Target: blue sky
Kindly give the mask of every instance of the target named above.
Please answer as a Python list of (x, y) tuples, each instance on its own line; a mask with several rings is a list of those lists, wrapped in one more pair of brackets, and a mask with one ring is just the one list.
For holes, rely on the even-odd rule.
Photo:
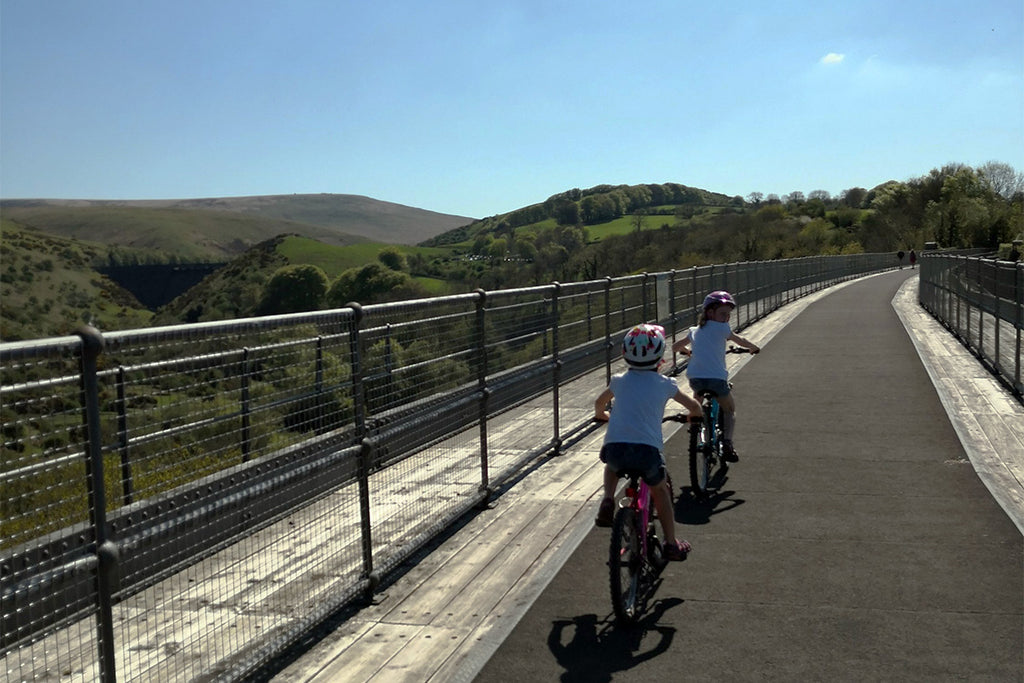
[(325, 192), (355, 194), (450, 214), (482, 218), (538, 202), (563, 190), (600, 184), (679, 183), (733, 195), (845, 190), (918, 177), (951, 161), (977, 166), (994, 159), (1024, 172), (1024, 3), (1019, 0), (795, 2), (720, 2), (564, 0), (497, 1), (207, 0), (148, 1), (0, 0), (0, 197), (13, 198), (154, 199)]

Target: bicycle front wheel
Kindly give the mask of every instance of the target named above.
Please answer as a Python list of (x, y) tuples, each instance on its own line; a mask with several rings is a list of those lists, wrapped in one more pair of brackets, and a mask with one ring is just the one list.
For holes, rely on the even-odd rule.
[(692, 493), (698, 498), (707, 496), (712, 467), (711, 449), (712, 435), (707, 419), (691, 426), (689, 449), (689, 467)]
[(636, 511), (629, 508), (620, 508), (615, 516), (611, 536), (609, 561), (611, 598), (614, 612), (618, 619), (628, 623), (635, 622), (639, 614), (641, 597), (640, 580), (643, 563), (641, 538)]

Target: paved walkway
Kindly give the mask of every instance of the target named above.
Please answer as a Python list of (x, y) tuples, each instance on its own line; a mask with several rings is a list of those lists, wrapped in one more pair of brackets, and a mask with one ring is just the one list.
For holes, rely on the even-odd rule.
[[(704, 506), (679, 495), (677, 523), (696, 549), (688, 561), (667, 567), (653, 607), (638, 629), (626, 631), (611, 619), (605, 565), (608, 531), (591, 526), (601, 471), (595, 464), (601, 431), (584, 438), (566, 455), (547, 461), (497, 501), (495, 509), (468, 521), (387, 590), (380, 603), (339, 624), (273, 678), (278, 681), (463, 681), (759, 680), (1024, 680), (1024, 410), (913, 302), (914, 272), (903, 270), (851, 282), (786, 307), (743, 333), (764, 347), (763, 354), (736, 360), (740, 463), (733, 467), (717, 496)], [(685, 442), (670, 438), (666, 451), (679, 488), (685, 471)]]

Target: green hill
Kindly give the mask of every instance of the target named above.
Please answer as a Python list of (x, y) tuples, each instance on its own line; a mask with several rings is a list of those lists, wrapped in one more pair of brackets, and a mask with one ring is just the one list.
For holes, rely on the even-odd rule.
[(107, 247), (101, 244), (57, 237), (22, 228), (5, 218), (0, 223), (0, 341), (13, 341), (71, 334), (80, 324), (91, 323), (101, 329), (129, 329), (147, 326), (152, 316), (131, 294), (94, 270), (92, 265), (105, 257)]
[[(365, 242), (348, 246), (327, 245), (299, 235), (280, 235), (255, 246), (207, 277), (203, 281), (160, 309), (154, 317), (152, 325), (165, 325), (256, 316), (264, 287), (278, 269), (292, 265), (309, 265), (320, 268), (331, 282), (347, 270), (378, 262), (378, 255), (386, 248), (396, 249), (408, 258), (421, 260), (447, 257), (448, 250), (435, 248), (399, 246), (373, 242)], [(424, 293), (435, 295), (447, 293), (448, 289), (441, 279), (415, 274), (411, 279)]]
[(654, 227), (674, 222), (676, 215), (681, 213), (691, 217), (696, 213), (720, 210), (727, 207), (744, 207), (743, 199), (675, 183), (660, 184), (622, 185), (599, 185), (585, 190), (575, 189), (553, 195), (543, 202), (527, 206), (514, 211), (478, 220), (443, 233), (422, 242), (423, 246), (470, 245), (481, 236), (506, 234), (510, 236), (519, 231), (529, 233), (551, 228), (557, 225), (587, 227), (589, 236), (594, 239), (631, 232), (636, 229), (634, 217), (641, 213), (644, 217), (644, 227)]

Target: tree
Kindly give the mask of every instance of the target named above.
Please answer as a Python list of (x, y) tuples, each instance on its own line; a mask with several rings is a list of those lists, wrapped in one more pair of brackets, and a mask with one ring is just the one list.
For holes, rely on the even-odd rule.
[(489, 246), (487, 251), (487, 255), (496, 260), (501, 260), (505, 258), (508, 252), (508, 241), (504, 238), (500, 238), (492, 241)]
[(563, 225), (575, 225), (580, 222), (580, 216), (579, 207), (577, 203), (568, 199), (561, 199), (554, 202), (553, 213), (557, 223)]
[(988, 161), (977, 169), (983, 183), (995, 194), (1005, 199), (1009, 200), (1020, 194), (1024, 193), (1024, 173), (1017, 173), (1010, 164), (994, 161)]
[(761, 192), (754, 191), (756, 192), (751, 192), (748, 196), (748, 202), (752, 204), (756, 207), (758, 207), (764, 199), (764, 194)]
[(634, 211), (631, 220), (634, 230), (634, 231), (639, 232), (642, 230), (647, 213), (646, 209), (641, 208)]
[(321, 307), (328, 287), (328, 278), (321, 268), (311, 265), (289, 265), (278, 269), (271, 277), (264, 288), (258, 307), (258, 315), (269, 315), (317, 310)]
[(370, 263), (364, 266), (346, 270), (332, 283), (326, 297), (328, 305), (340, 308), (350, 302), (370, 303), (381, 300), (394, 291), (403, 288), (408, 289), (411, 281), (407, 274), (392, 270), (379, 263)]
[(388, 246), (381, 250), (378, 255), (378, 260), (383, 264), (392, 270), (397, 271), (403, 271), (407, 269), (407, 263), (405, 255), (396, 247), (392, 246)]
[(841, 196), (841, 202), (852, 208), (860, 208), (868, 195), (866, 188), (854, 187), (844, 191)]

